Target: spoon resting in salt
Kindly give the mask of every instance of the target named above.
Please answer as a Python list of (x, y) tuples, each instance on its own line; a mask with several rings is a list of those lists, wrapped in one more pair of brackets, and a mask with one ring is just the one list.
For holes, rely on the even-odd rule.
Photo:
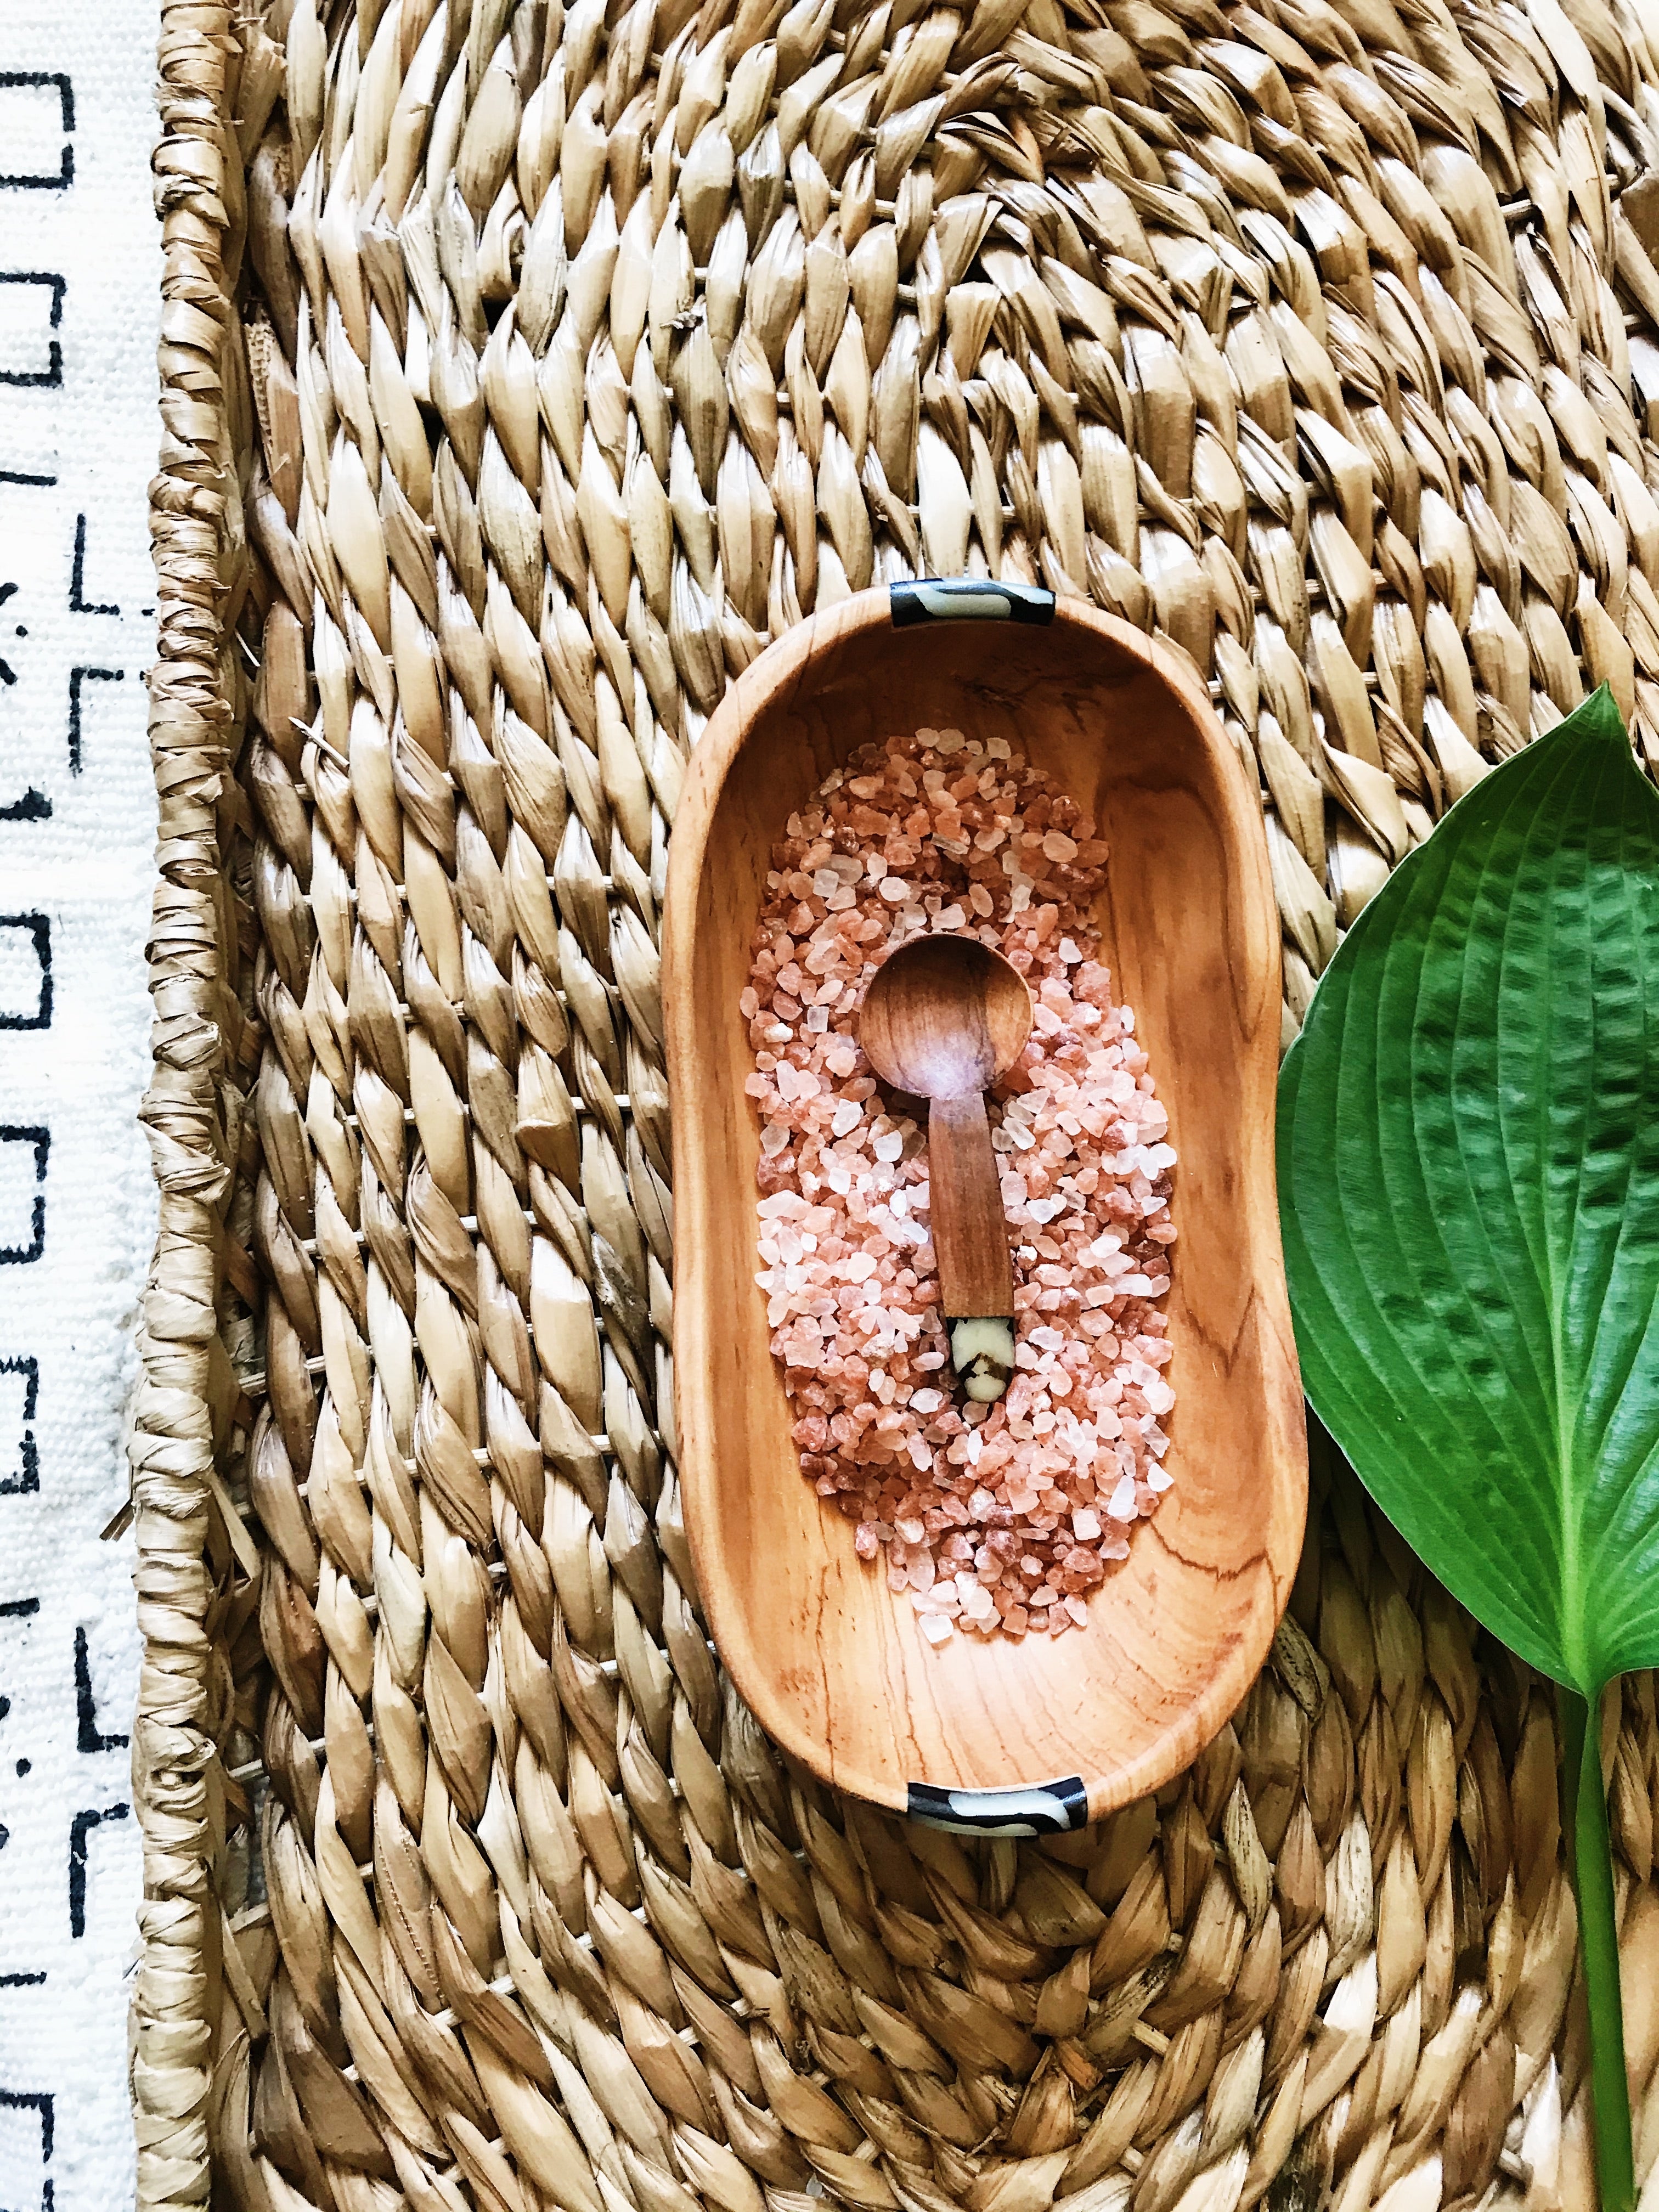
[(1033, 1023), (1026, 981), (1008, 962), (971, 934), (940, 934), (916, 938), (892, 951), (871, 981), (859, 1019), (859, 1041), (877, 1074), (888, 1084), (927, 1101), (931, 1224), (953, 1365), (969, 1398), (986, 1404), (1002, 1397), (1014, 1366), (1013, 1289), (1006, 1217), (983, 1093), (1019, 1057)]

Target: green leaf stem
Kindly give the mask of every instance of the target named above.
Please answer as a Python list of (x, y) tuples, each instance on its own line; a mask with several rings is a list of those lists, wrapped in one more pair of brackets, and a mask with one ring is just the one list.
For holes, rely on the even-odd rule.
[(1490, 1630), (1571, 1694), (1562, 1697), (1576, 1870), (1595, 2044), (1599, 2168), (1604, 2207), (1623, 2212), (1632, 2195), (1606, 1816), (1593, 1718), (1602, 1687), (1620, 1672), (1659, 1662), (1659, 797), (1638, 767), (1605, 687), (1572, 716), (1483, 779), (1382, 887), (1336, 952), (1280, 1077), (1279, 1171), (1286, 1267), (1308, 1398), (1381, 1506), (1453, 1594)]

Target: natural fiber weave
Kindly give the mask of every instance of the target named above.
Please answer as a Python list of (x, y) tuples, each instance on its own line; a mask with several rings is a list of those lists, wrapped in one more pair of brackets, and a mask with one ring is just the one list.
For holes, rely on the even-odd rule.
[[(1306, 1559), (1273, 1660), (1230, 1728), (1181, 1784), (1081, 1838), (964, 1845), (837, 1801), (782, 1765), (720, 1683), (697, 1620), (672, 1471), (668, 1151), (655, 946), (666, 842), (685, 759), (727, 679), (787, 623), (871, 580), (974, 568), (1092, 596), (1192, 654), (1261, 785), (1285, 937), (1288, 1030), (1346, 924), (1451, 799), (1606, 678), (1651, 759), (1659, 749), (1659, 279), (1643, 240), (1659, 106), (1659, 30), (1633, 0), (981, 0), (970, 9), (909, 0), (169, 0), (161, 50), (165, 447), (154, 497), (162, 641), (152, 694), (161, 821), (152, 1128), (163, 1205), (134, 1449), (146, 1663), (137, 1744), (147, 1893), (134, 2072), (144, 2205), (218, 2201), (240, 2211), (801, 2212), (806, 2190), (871, 2212), (1070, 2212), (1591, 2201), (1549, 1689), (1471, 1628), (1342, 1475), (1319, 1462)], [(1648, 1677), (1607, 1717), (1642, 2172), (1659, 2152), (1659, 1894), (1651, 1878), (1659, 1735)]]

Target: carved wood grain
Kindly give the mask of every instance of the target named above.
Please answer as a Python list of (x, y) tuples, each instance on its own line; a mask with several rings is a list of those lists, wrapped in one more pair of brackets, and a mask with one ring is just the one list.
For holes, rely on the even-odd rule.
[[(1235, 1709), (1265, 1656), (1296, 1571), (1306, 1507), (1306, 1433), (1279, 1244), (1272, 1128), (1279, 1032), (1279, 938), (1258, 801), (1195, 676), (1137, 631), (1076, 601), (1060, 601), (1052, 628), (963, 622), (893, 629), (885, 592), (856, 596), (799, 627), (762, 655), (729, 691), (694, 752), (672, 841), (665, 928), (664, 1004), (673, 1119), (676, 1421), (686, 1523), (708, 1626), (738, 1688), (769, 1735), (830, 1784), (901, 1809), (910, 1782), (979, 1790), (1082, 1776), (1093, 1819), (1160, 1785), (1187, 1765)], [(1097, 918), (1117, 993), (1133, 1006), (1176, 1146), (1170, 1468), (1176, 1480), (1075, 1634), (984, 1644), (959, 1634), (936, 1652), (920, 1636), (909, 1603), (854, 1555), (850, 1524), (825, 1510), (802, 1475), (756, 1273), (757, 1120), (742, 1086), (753, 1064), (739, 1006), (771, 845), (823, 777), (862, 744), (926, 725), (1006, 738), (1097, 817), (1111, 853)]]
[(1012, 1274), (1006, 1220), (983, 1093), (975, 1091), (957, 1097), (933, 1098), (927, 1110), (929, 1164), (929, 1219), (937, 1256), (942, 1311), (948, 1319), (1014, 1316)]

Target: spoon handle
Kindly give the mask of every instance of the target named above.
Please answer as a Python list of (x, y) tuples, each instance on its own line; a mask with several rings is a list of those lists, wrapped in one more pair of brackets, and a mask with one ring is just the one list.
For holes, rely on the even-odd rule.
[(976, 1091), (960, 1097), (932, 1100), (928, 1133), (931, 1224), (938, 1260), (944, 1312), (948, 1320), (1013, 1316), (1014, 1309), (1007, 1226), (983, 1096)]

